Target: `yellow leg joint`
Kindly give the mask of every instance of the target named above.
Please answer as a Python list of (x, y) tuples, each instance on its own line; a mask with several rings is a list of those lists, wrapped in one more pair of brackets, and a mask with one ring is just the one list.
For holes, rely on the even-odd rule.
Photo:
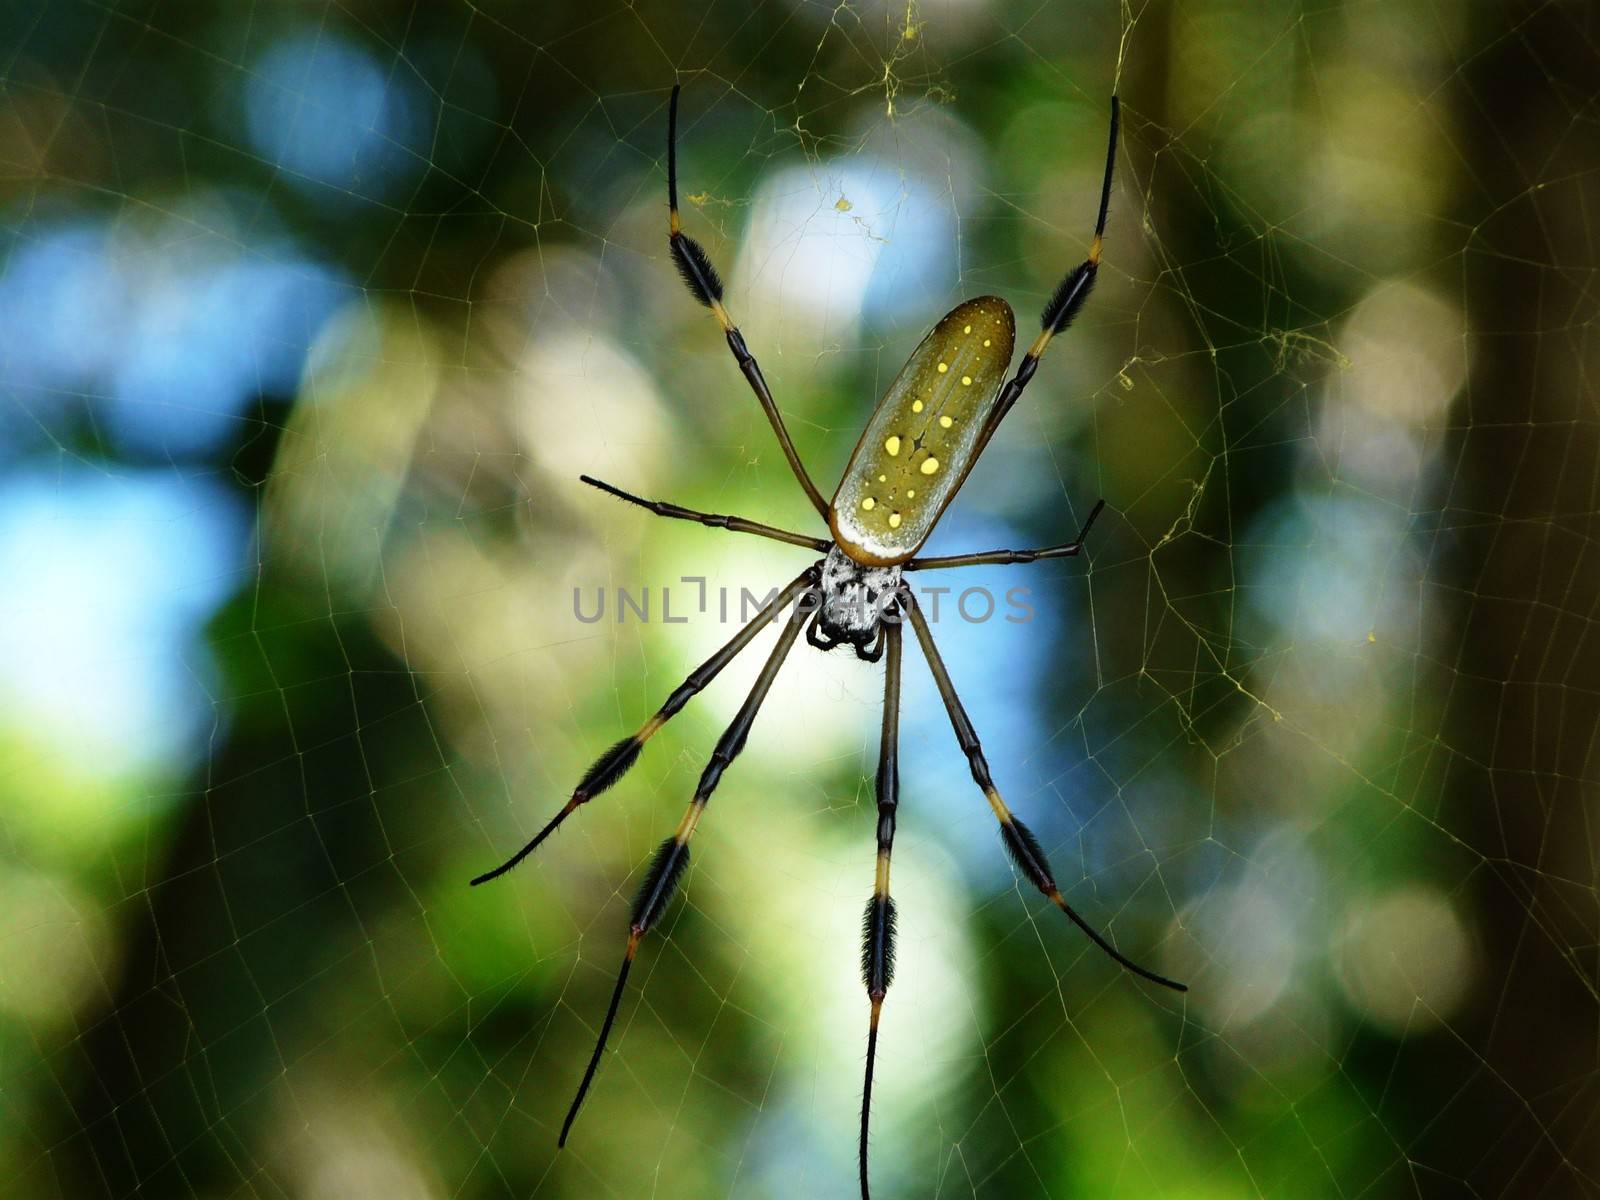
[(696, 797), (688, 807), (674, 835), (675, 841), (681, 845), (686, 843), (691, 838), (705, 807), (706, 799)]
[(890, 856), (886, 853), (880, 852), (877, 857), (876, 867), (875, 894), (879, 897), (885, 897), (889, 896), (890, 874)]

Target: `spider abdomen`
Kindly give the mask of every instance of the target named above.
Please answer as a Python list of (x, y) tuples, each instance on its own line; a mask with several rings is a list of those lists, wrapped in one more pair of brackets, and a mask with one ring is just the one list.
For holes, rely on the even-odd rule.
[(921, 547), (960, 486), (980, 450), (1015, 343), (1015, 319), (1011, 308), (1002, 298), (987, 296), (963, 302), (943, 317), (916, 348), (875, 409), (843, 475), (829, 511), (829, 526), (840, 548), (857, 563), (885, 567), (909, 560)]

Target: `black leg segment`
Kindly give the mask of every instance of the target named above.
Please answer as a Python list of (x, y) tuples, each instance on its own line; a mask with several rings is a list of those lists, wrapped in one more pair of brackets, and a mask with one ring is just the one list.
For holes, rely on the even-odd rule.
[(1073, 542), (1034, 550), (1008, 550), (1004, 549), (961, 555), (919, 558), (914, 558), (903, 564), (902, 569), (908, 571), (984, 565), (1014, 565), (1049, 559), (1073, 557), (1079, 554), (1096, 519), (1104, 507), (1104, 500), (1098, 500)]
[(636, 762), (646, 742), (719, 674), (781, 610), (803, 592), (814, 586), (820, 575), (820, 568), (814, 564), (784, 588), (771, 603), (764, 607), (726, 644), (690, 674), (636, 733), (619, 741), (606, 750), (587, 771), (563, 808), (521, 849), (499, 866), (471, 880), (471, 886), (481, 885), (509, 872), (526, 858), (578, 808), (616, 783)]
[(1106, 161), (1096, 225), (1087, 258), (1064, 276), (1041, 314), (1041, 332), (1026, 353), (1013, 377), (1004, 386), (980, 438), (974, 459), (979, 455), (1001, 422), (1019, 398), (1036, 371), (1039, 360), (1053, 338), (1067, 328), (1086, 302), (1095, 282), (1101, 258), (1103, 240), (1115, 167), (1116, 150), (1120, 125), (1120, 105), (1117, 96), (1112, 96), (1110, 128)]
[(880, 753), (876, 777), (877, 823), (877, 860), (874, 892), (863, 915), (862, 973), (871, 1008), (860, 1123), (859, 1174), (862, 1199), (869, 1200), (868, 1147), (871, 1099), (881, 1007), (894, 975), (896, 911), (890, 892), (890, 866), (899, 796), (898, 737), (901, 678), (902, 631), (897, 614), (889, 614), (882, 627), (885, 664), (885, 679)]
[(818, 513), (826, 518), (828, 506), (801, 461), (759, 365), (724, 305), (722, 282), (706, 251), (696, 240), (683, 232), (678, 203), (676, 153), (677, 117), (680, 87), (674, 85), (669, 104), (668, 157), (669, 224), (669, 248), (679, 272), (694, 297), (712, 312), (724, 332), (729, 348), (767, 417), (793, 473)]
[(600, 1063), (623, 992), (624, 983), (641, 941), (666, 909), (688, 865), (690, 839), (711, 796), (728, 766), (741, 752), (760, 707), (795, 642), (807, 614), (797, 605), (745, 701), (719, 740), (675, 833), (658, 847), (631, 911), (629, 936), (614, 992), (594, 1049), (562, 1127), (557, 1146), (563, 1146)]
[(668, 502), (647, 500), (583, 473), (579, 477), (581, 481), (610, 495), (641, 507), (659, 516), (694, 521), (707, 526), (756, 535), (826, 553), (830, 544), (827, 540), (796, 533), (736, 516), (701, 512)]
[(1154, 983), (1183, 993), (1187, 986), (1160, 975), (1128, 959), (1085, 920), (1064, 899), (1040, 844), (1029, 829), (1014, 817), (995, 786), (980, 743), (935, 644), (925, 619), (908, 589), (904, 600), (916, 635), (932, 673), (961, 748), (968, 759), (972, 777), (984, 793), (998, 821), (1005, 847), (1020, 871), (1107, 955), (1131, 972)]

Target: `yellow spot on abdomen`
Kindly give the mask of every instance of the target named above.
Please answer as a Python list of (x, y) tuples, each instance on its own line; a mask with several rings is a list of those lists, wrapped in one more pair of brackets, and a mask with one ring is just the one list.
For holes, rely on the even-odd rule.
[(972, 383), (972, 377), (963, 375), (961, 381), (964, 386), (970, 386)]
[(985, 339), (983, 343), (983, 347), (987, 347), (991, 346), (991, 339)]
[(862, 510), (870, 511), (875, 508), (875, 500), (871, 497), (866, 497), (861, 503)]
[(972, 331), (972, 326), (968, 324), (964, 326), (963, 332), (966, 334), (970, 334)]
[(919, 413), (923, 411), (924, 407), (923, 401), (919, 399), (913, 402), (912, 407), (912, 411), (915, 413)]
[(920, 470), (923, 475), (934, 475), (939, 469), (940, 464), (936, 458), (929, 456), (921, 465)]
[(886, 452), (891, 456), (897, 456), (900, 450), (901, 440), (898, 436), (892, 436), (886, 439), (884, 444)]
[(948, 429), (953, 425), (953, 421), (951, 417), (947, 415), (939, 417), (939, 423), (942, 428)]
[(901, 513), (895, 512), (889, 516), (888, 521), (890, 528), (898, 528), (902, 521)]
[(940, 361), (937, 365), (938, 372), (942, 374), (947, 372), (949, 368), (947, 363)]

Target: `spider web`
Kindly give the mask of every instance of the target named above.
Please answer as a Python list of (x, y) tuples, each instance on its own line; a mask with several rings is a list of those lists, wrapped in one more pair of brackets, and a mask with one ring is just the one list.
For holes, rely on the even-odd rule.
[[(684, 893), (643, 947), (597, 1082), (565, 1152), (553, 1145), (621, 959), (629, 898), (775, 638), (770, 630), (653, 741), (636, 769), (503, 882), (466, 888), (546, 821), (599, 750), (640, 722), (737, 624), (741, 588), (762, 595), (806, 565), (805, 551), (649, 517), (577, 485), (580, 470), (649, 496), (818, 531), (711, 321), (682, 291), (663, 247), (665, 93), (682, 80), (684, 219), (729, 276), (728, 298), (825, 493), (871, 407), (927, 326), (966, 295), (1006, 295), (1024, 330), (1088, 241), (1112, 91), (1125, 112), (1105, 271), (935, 535), (933, 553), (1062, 542), (1106, 498), (1084, 557), (951, 573), (935, 631), (1007, 800), (1049, 850), (1066, 897), (1134, 957), (1191, 985), (1179, 998), (1122, 975), (1011, 871), (916, 649), (908, 647), (895, 868), (901, 967), (885, 1007), (872, 1133), (878, 1196), (1585, 1196), (1599, 1194), (1596, 801), (1596, 95), (1595, 12), (1581, 5), (819, 3), (570, 5), (25, 1), (0, 13), (0, 549), (5, 589), (0, 705), (9, 800), (0, 811), (0, 1177), (6, 1197), (851, 1196), (867, 1004), (857, 973), (860, 908), (871, 888), (880, 672), (799, 647), (699, 829)], [(650, 589), (650, 620), (618, 619), (618, 590)]]

